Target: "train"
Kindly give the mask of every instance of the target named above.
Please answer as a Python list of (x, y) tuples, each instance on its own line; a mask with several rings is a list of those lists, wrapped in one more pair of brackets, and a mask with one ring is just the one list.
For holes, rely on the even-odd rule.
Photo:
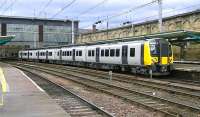
[(18, 52), (18, 57), (20, 60), (24, 60), (41, 62), (45, 62), (55, 64), (61, 64), (85, 67), (98, 69), (113, 70), (127, 71), (133, 73), (140, 74), (144, 74), (149, 75), (147, 74), (160, 75), (169, 75), (173, 69), (173, 56), (172, 45), (167, 40), (159, 38), (149, 39), (131, 41), (123, 42), (116, 42), (99, 44), (71, 45), (59, 47), (41, 48), (36, 49), (22, 50)]

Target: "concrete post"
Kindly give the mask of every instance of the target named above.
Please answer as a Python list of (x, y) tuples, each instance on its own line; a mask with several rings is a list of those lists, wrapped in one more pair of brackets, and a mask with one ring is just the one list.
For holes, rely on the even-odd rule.
[(159, 15), (159, 28), (160, 32), (163, 32), (162, 19), (162, 0), (158, 0), (159, 12), (158, 11)]
[(72, 37), (72, 44), (76, 43), (75, 42), (74, 37), (74, 21), (72, 19), (72, 28), (71, 26), (72, 30), (72, 33), (71, 31)]
[(112, 71), (109, 71), (109, 80), (112, 80)]

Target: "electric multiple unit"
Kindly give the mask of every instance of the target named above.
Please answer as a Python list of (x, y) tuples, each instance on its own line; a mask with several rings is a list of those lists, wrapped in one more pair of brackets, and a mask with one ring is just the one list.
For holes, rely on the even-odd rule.
[(59, 64), (66, 64), (79, 66), (92, 67), (92, 68), (116, 70), (129, 71), (136, 73), (143, 74), (149, 74), (150, 71), (152, 71), (154, 75), (165, 75), (169, 74), (172, 69), (173, 61), (173, 56), (171, 44), (167, 41), (163, 39), (147, 39), (149, 40), (134, 41), (124, 42), (120, 42), (104, 44), (72, 46), (39, 49), (19, 51), (19, 59), (43, 62), (47, 62)]

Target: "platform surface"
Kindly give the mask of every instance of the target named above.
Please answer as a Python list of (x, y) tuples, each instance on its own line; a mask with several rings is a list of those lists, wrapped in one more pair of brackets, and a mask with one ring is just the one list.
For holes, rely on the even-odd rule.
[(56, 104), (56, 102), (49, 97), (43, 90), (38, 87), (32, 82), (28, 78), (23, 72), (15, 68), (5, 64), (1, 63), (0, 62), (0, 67), (3, 71), (7, 84), (7, 92), (5, 93), (3, 105), (0, 105), (0, 117), (69, 117), (69, 113), (68, 115), (60, 106)]
[(191, 72), (189, 71), (193, 72), (191, 71), (196, 72), (200, 72), (200, 65), (192, 64), (174, 64), (175, 70), (184, 71), (188, 71)]

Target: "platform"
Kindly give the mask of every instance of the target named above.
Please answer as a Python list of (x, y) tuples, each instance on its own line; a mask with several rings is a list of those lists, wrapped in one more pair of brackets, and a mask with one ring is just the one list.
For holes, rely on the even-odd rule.
[[(0, 117), (69, 117), (69, 114), (67, 113), (53, 100), (38, 86), (32, 81), (21, 71), (11, 66), (6, 64), (0, 63), (0, 70), (3, 71), (4, 76), (6, 81), (6, 86), (4, 83), (4, 90), (6, 90), (3, 101), (4, 101), (2, 105), (0, 105)], [(1, 79), (2, 79), (2, 75), (0, 74)]]
[(196, 64), (174, 64), (175, 70), (181, 71), (194, 72), (200, 72), (200, 65)]

